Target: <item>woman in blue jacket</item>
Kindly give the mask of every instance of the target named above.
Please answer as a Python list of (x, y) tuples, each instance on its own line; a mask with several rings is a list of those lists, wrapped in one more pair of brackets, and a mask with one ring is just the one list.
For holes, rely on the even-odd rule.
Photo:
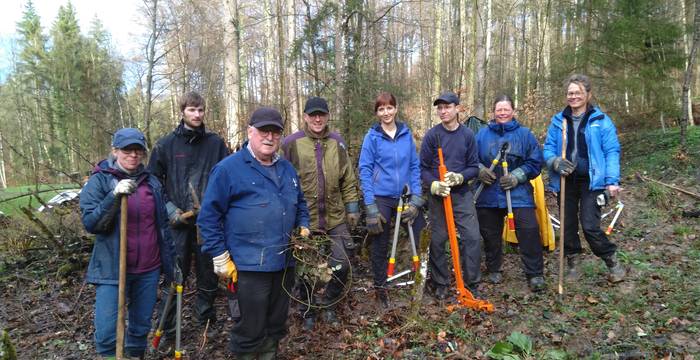
[(363, 141), (359, 162), (359, 172), (366, 210), (366, 224), (372, 243), (371, 260), (377, 299), (382, 307), (388, 307), (388, 297), (386, 289), (387, 269), (387, 252), (391, 231), (388, 225), (396, 214), (396, 209), (404, 188), (407, 184), (411, 194), (409, 205), (402, 211), (402, 222), (407, 223), (412, 222), (413, 231), (417, 239), (425, 223), (421, 208), (424, 204), (421, 187), (419, 161), (413, 137), (408, 125), (395, 119), (398, 111), (396, 99), (391, 93), (383, 92), (376, 97), (374, 109), (378, 122), (370, 128)]
[[(476, 137), (479, 153), (479, 179), (484, 184), (484, 188), (476, 202), (480, 231), (485, 243), (486, 261), (489, 282), (500, 283), (502, 279), (501, 270), (503, 257), (502, 248), (502, 233), (504, 217), (507, 213), (506, 191), (510, 191), (516, 234), (519, 244), (519, 250), (524, 270), (530, 288), (533, 292), (542, 291), (546, 287), (543, 275), (543, 253), (535, 211), (533, 188), (529, 181), (540, 174), (543, 163), (542, 151), (534, 135), (528, 128), (521, 126), (514, 116), (513, 100), (508, 95), (499, 95), (494, 102), (494, 119), (478, 132)], [(492, 172), (488, 167), (504, 148), (509, 172), (506, 176), (501, 165), (503, 158)]]
[[(605, 203), (608, 196), (616, 196), (620, 190), (619, 182), (620, 172), (619, 160), (620, 156), (620, 149), (615, 126), (610, 118), (591, 102), (591, 84), (587, 76), (576, 74), (567, 79), (566, 86), (567, 105), (563, 111), (553, 116), (548, 131), (544, 146), (544, 157), (549, 169), (549, 189), (560, 193), (560, 176), (565, 176), (565, 218), (564, 251), (567, 258), (567, 278), (574, 281), (578, 276), (577, 266), (582, 249), (578, 233), (579, 219), (585, 237), (593, 253), (603, 259), (609, 271), (608, 280), (612, 282), (619, 282), (624, 279), (625, 270), (616, 257), (616, 245), (611, 243), (600, 226), (601, 218), (601, 208)], [(562, 159), (562, 132), (564, 120), (567, 125), (566, 157)]]
[(168, 225), (161, 183), (145, 169), (142, 163), (146, 153), (145, 137), (138, 129), (126, 128), (117, 131), (113, 137), (111, 154), (109, 158), (98, 163), (80, 195), (80, 205), (83, 223), (87, 231), (96, 235), (94, 246), (87, 273), (87, 281), (96, 285), (95, 314), (94, 322), (96, 351), (103, 357), (114, 357), (116, 348), (116, 329), (118, 300), (120, 224), (120, 199), (128, 195), (126, 287), (126, 294), (128, 306), (128, 327), (125, 331), (125, 356), (142, 357), (146, 348), (152, 313), (156, 302), (158, 282), (161, 272), (169, 279), (173, 279), (174, 248)]

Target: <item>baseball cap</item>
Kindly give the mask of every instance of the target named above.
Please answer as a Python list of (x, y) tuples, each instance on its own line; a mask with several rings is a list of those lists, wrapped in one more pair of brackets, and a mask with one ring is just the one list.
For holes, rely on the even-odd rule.
[(329, 113), (328, 106), (326, 100), (320, 97), (310, 97), (306, 102), (304, 109), (304, 113), (308, 115), (316, 112), (321, 112), (327, 114)]
[(433, 106), (436, 106), (439, 102), (449, 103), (447, 104), (452, 103), (456, 105), (459, 105), (459, 98), (455, 93), (450, 91), (446, 91), (446, 92), (441, 93), (439, 97), (433, 102)]
[(112, 141), (112, 147), (119, 149), (122, 149), (130, 145), (137, 144), (146, 149), (145, 137), (143, 133), (139, 130), (135, 128), (123, 128), (114, 133)]
[(259, 128), (266, 126), (275, 126), (281, 129), (284, 129), (284, 122), (280, 113), (276, 109), (269, 107), (262, 107), (255, 110), (252, 114), (249, 121), (249, 125), (254, 127)]

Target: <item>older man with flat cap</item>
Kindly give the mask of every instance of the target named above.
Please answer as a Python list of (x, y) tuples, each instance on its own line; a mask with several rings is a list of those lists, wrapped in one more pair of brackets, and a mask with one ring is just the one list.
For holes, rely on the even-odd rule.
[(230, 350), (235, 353), (237, 359), (260, 358), (275, 358), (279, 340), (287, 334), (287, 316), (289, 305), (289, 296), (294, 280), (294, 263), (289, 250), (289, 242), (293, 231), (298, 228), (302, 236), (309, 236), (309, 213), (301, 188), (300, 180), (292, 164), (277, 154), (283, 129), (283, 120), (278, 110), (262, 106), (251, 115), (247, 132), (248, 140), (240, 151), (224, 159), (212, 169), (197, 223), (204, 241), (202, 250), (212, 255), (215, 271), (220, 277), (237, 284), (238, 297), (241, 317), (231, 330)]

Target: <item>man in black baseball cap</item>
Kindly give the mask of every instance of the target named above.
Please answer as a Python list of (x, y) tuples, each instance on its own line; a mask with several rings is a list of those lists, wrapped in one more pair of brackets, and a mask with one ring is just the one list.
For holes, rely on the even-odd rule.
[(460, 104), (459, 98), (458, 95), (453, 92), (449, 91), (444, 91), (446, 92), (441, 93), (439, 97), (433, 102), (433, 106), (436, 106), (441, 103), (448, 104), (454, 104), (455, 106)]

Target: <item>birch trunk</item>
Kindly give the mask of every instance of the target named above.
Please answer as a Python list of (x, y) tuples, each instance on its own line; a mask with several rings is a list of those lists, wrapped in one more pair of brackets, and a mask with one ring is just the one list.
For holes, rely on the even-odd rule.
[(224, 88), (225, 116), (227, 132), (227, 141), (231, 149), (237, 149), (242, 145), (245, 135), (244, 126), (239, 119), (241, 99), (241, 80), (240, 57), (240, 21), (238, 9), (238, 0), (223, 0), (224, 10), (224, 42), (225, 48), (230, 50), (225, 51), (224, 64)]

